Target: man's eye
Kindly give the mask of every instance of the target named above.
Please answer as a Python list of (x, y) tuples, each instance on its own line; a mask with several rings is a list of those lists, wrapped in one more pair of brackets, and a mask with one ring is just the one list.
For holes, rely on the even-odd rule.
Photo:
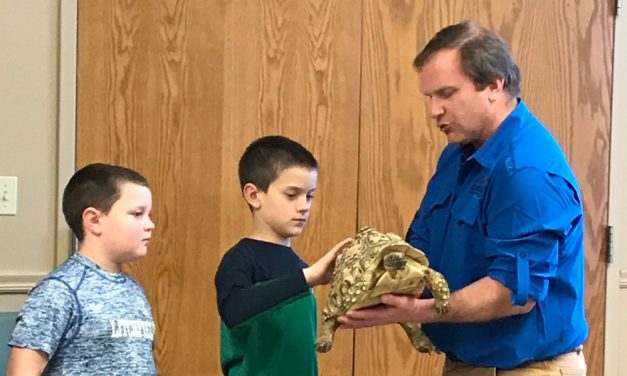
[(449, 90), (443, 90), (440, 94), (439, 96), (444, 99), (447, 99), (451, 97), (456, 91), (451, 89)]

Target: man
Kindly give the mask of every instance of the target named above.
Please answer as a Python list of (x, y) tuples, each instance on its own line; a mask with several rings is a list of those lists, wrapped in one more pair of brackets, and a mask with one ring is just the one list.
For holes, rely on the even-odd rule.
[(433, 308), (434, 301), (430, 296), (416, 297), (388, 295), (383, 297), (384, 306), (351, 312), (339, 319), (344, 328), (357, 328), (406, 321), (421, 322), (428, 337), (447, 355), (443, 375), (559, 375), (562, 370), (568, 370), (570, 375), (585, 375), (586, 367), (581, 347), (588, 334), (584, 311), (584, 287), (583, 214), (581, 197), (576, 179), (562, 151), (554, 138), (519, 98), (520, 72), (506, 44), (499, 36), (473, 22), (465, 22), (446, 27), (437, 33), (417, 56), (414, 62), (420, 73), (420, 89), (426, 98), (431, 116), (447, 137), (449, 145), (442, 152), (435, 173), (407, 234), (407, 241), (427, 254), (432, 267), (445, 276), (452, 291), (449, 312), (439, 316)]

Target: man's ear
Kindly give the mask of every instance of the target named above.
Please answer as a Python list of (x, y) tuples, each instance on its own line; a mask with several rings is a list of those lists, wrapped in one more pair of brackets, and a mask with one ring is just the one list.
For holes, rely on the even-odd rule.
[(88, 232), (97, 236), (102, 233), (101, 224), (101, 216), (102, 212), (99, 210), (92, 207), (87, 207), (83, 212), (82, 217), (84, 230), (86, 233)]
[(501, 77), (497, 77), (493, 82), (487, 85), (487, 89), (489, 90), (488, 97), (491, 103), (494, 103), (499, 96), (503, 93), (505, 89), (504, 86), (505, 82), (504, 81)]
[(243, 186), (242, 193), (249, 206), (253, 209), (259, 209), (261, 205), (261, 202), (259, 198), (259, 194), (262, 193), (253, 183), (248, 183)]

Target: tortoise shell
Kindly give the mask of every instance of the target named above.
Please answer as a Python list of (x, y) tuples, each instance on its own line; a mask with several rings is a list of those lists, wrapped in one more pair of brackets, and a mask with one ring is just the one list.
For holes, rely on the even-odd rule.
[[(351, 310), (379, 305), (381, 296), (389, 293), (419, 296), (427, 286), (435, 298), (435, 308), (438, 313), (445, 314), (448, 308), (449, 291), (447, 282), (441, 274), (429, 267), (428, 261), (423, 252), (413, 247), (397, 235), (390, 233), (382, 233), (370, 227), (364, 227), (359, 231), (351, 242), (346, 244), (337, 260), (333, 274), (327, 303), (323, 311), (321, 329), (316, 345), (318, 352), (328, 352), (332, 346), (334, 333), (339, 325), (336, 319)], [(421, 329), (419, 323), (400, 323), (408, 335), (413, 346), (421, 352), (429, 352), (435, 349)]]

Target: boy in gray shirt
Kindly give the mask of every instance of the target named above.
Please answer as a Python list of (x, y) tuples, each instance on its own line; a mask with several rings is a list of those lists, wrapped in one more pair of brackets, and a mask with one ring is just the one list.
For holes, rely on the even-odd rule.
[(137, 172), (123, 167), (104, 164), (91, 164), (77, 171), (66, 186), (63, 197), (63, 211), (66, 221), (80, 242), (79, 251), (39, 282), (31, 291), (17, 319), (17, 323), (9, 343), (12, 348), (7, 370), (7, 375), (156, 375), (156, 370), (153, 355), (153, 340), (155, 328), (151, 310), (143, 289), (135, 279), (122, 271), (122, 264), (143, 257), (147, 252), (147, 247), (154, 225), (149, 216), (152, 205), (152, 199), (147, 180)]

